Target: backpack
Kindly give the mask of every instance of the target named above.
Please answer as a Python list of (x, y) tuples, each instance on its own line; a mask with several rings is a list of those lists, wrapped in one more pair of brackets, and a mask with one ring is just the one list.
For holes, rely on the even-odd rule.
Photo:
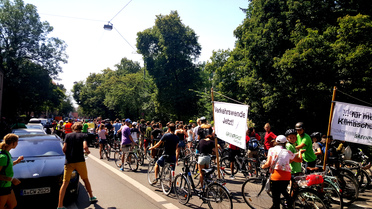
[(324, 142), (324, 144), (320, 142), (317, 142), (319, 146), (321, 149), (323, 155), (324, 155), (326, 146)]
[(144, 133), (146, 132), (147, 125), (145, 124), (141, 124), (140, 127), (141, 132)]
[(252, 137), (254, 136), (250, 137), (250, 139), (248, 143), (248, 150), (253, 150), (251, 151), (258, 150), (259, 146), (259, 144), (258, 140), (254, 137)]

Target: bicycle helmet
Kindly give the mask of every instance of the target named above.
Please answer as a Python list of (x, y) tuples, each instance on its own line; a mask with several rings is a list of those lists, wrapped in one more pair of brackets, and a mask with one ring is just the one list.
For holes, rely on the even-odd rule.
[(319, 140), (321, 139), (322, 134), (319, 132), (315, 132), (311, 134), (310, 137), (313, 138), (315, 137), (316, 138)]
[(297, 131), (294, 129), (289, 129), (285, 132), (285, 136), (288, 136), (292, 134), (297, 135)]
[(304, 129), (304, 125), (303, 122), (298, 122), (297, 124), (296, 122), (295, 128), (296, 130), (303, 129)]

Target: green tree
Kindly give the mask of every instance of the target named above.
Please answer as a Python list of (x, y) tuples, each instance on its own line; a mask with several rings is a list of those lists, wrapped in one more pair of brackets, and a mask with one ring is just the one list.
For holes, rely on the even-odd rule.
[(250, 105), (250, 117), (259, 127), (263, 127), (264, 123), (270, 122), (275, 130), (282, 131), (293, 126), (297, 121), (304, 121), (311, 128), (307, 130), (325, 131), (328, 123), (329, 109), (333, 86), (338, 85), (346, 91), (355, 93), (370, 102), (370, 96), (364, 95), (370, 88), (370, 67), (369, 28), (369, 24), (372, 6), (366, 0), (350, 1), (320, 1), (288, 0), (284, 1), (274, 0), (270, 1), (262, 0), (250, 1), (246, 19), (234, 32), (237, 39), (236, 46), (232, 51), (228, 60), (216, 73), (219, 78), (223, 78), (218, 86), (222, 93)]
[(200, 54), (201, 47), (198, 43), (196, 33), (189, 27), (184, 25), (176, 11), (172, 11), (169, 15), (156, 15), (155, 26), (137, 33), (137, 47), (139, 52), (143, 55), (146, 68), (154, 80), (158, 89), (157, 100), (163, 110), (179, 119), (186, 120), (195, 113), (197, 101), (198, 99), (193, 91), (189, 91), (189, 89), (197, 89), (201, 86), (200, 70), (193, 62)]
[[(56, 77), (61, 70), (60, 63), (66, 63), (67, 56), (65, 53), (66, 44), (57, 38), (49, 38), (47, 35), (54, 30), (47, 22), (41, 22), (35, 6), (30, 4), (24, 4), (22, 0), (15, 0), (13, 3), (8, 0), (0, 0), (0, 58), (2, 62), (0, 69), (4, 74), (4, 81), (3, 102), (3, 109), (2, 111), (5, 115), (12, 116), (28, 111), (32, 108), (35, 112), (48, 101), (48, 97), (44, 97), (40, 96), (37, 104), (33, 102), (31, 107), (27, 107), (29, 104), (29, 97), (34, 98), (37, 96), (45, 94), (53, 94), (53, 88), (40, 89), (38, 83), (50, 83), (51, 79)], [(32, 75), (34, 79), (42, 79), (40, 80), (30, 80), (34, 82), (25, 82), (24, 75)], [(31, 87), (25, 85), (31, 83)], [(24, 91), (29, 94), (25, 96)]]

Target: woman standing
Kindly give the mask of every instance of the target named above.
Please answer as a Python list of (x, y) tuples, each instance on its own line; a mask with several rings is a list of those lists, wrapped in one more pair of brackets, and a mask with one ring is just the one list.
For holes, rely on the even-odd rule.
[(185, 138), (189, 137), (188, 136), (187, 132), (183, 129), (183, 125), (181, 124), (180, 123), (176, 131), (175, 130), (175, 134), (179, 137), (179, 141), (178, 146), (176, 153), (176, 165), (178, 165), (178, 160), (181, 149), (185, 149)]
[(13, 209), (17, 204), (16, 198), (14, 192), (11, 187), (12, 184), (17, 185), (22, 182), (12, 176), (15, 174), (13, 172), (13, 166), (17, 164), (23, 160), (23, 156), (18, 157), (18, 159), (12, 162), (12, 158), (9, 152), (12, 149), (16, 148), (18, 144), (18, 136), (14, 134), (7, 134), (4, 138), (0, 145), (0, 209), (4, 209), (6, 204), (8, 209)]
[(102, 123), (101, 123), (98, 130), (99, 142), (99, 151), (100, 159), (102, 159), (102, 155), (101, 155), (104, 144), (107, 144), (107, 140), (106, 137), (108, 134), (107, 130), (106, 129), (104, 124)]
[[(296, 155), (290, 151), (285, 148), (287, 141), (286, 137), (283, 135), (279, 135), (275, 140), (274, 147), (270, 148), (268, 152), (268, 156), (267, 161), (262, 167), (263, 169), (271, 167), (273, 171), (270, 178), (271, 180), (271, 189), (272, 193), (273, 205), (270, 209), (280, 209), (280, 197), (281, 193), (287, 200), (290, 200), (289, 195), (287, 192), (287, 187), (291, 178), (291, 169), (289, 164), (293, 161), (298, 162), (302, 162), (302, 154), (303, 150), (299, 150), (299, 155)], [(287, 202), (288, 205), (291, 205), (291, 202)]]
[[(211, 159), (210, 155), (211, 155), (214, 150), (215, 152), (215, 140), (214, 136), (210, 135), (209, 134), (206, 138), (199, 141), (198, 148), (197, 148), (200, 152), (200, 157), (199, 155), (198, 161), (199, 171), (202, 171), (202, 169), (207, 168), (209, 168), (210, 163)], [(201, 188), (203, 188), (203, 186), (204, 172), (200, 172), (200, 180)]]
[(275, 139), (277, 136), (272, 132), (271, 131), (271, 127), (269, 123), (266, 123), (264, 127), (264, 128), (266, 132), (264, 138), (264, 145), (265, 153), (266, 155), (268, 151), (272, 146), (273, 148), (273, 143)]

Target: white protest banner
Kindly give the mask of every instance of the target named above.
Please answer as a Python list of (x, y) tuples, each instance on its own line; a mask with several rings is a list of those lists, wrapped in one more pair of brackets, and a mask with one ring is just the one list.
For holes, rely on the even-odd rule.
[(217, 135), (217, 137), (227, 142), (244, 149), (246, 148), (245, 136), (246, 136), (247, 125), (248, 105), (241, 105), (229, 103), (219, 102), (214, 102), (214, 116), (215, 132)]
[(347, 103), (337, 102), (335, 104), (331, 125), (331, 134), (334, 139), (356, 143), (370, 145), (372, 145), (372, 107), (361, 106)]

